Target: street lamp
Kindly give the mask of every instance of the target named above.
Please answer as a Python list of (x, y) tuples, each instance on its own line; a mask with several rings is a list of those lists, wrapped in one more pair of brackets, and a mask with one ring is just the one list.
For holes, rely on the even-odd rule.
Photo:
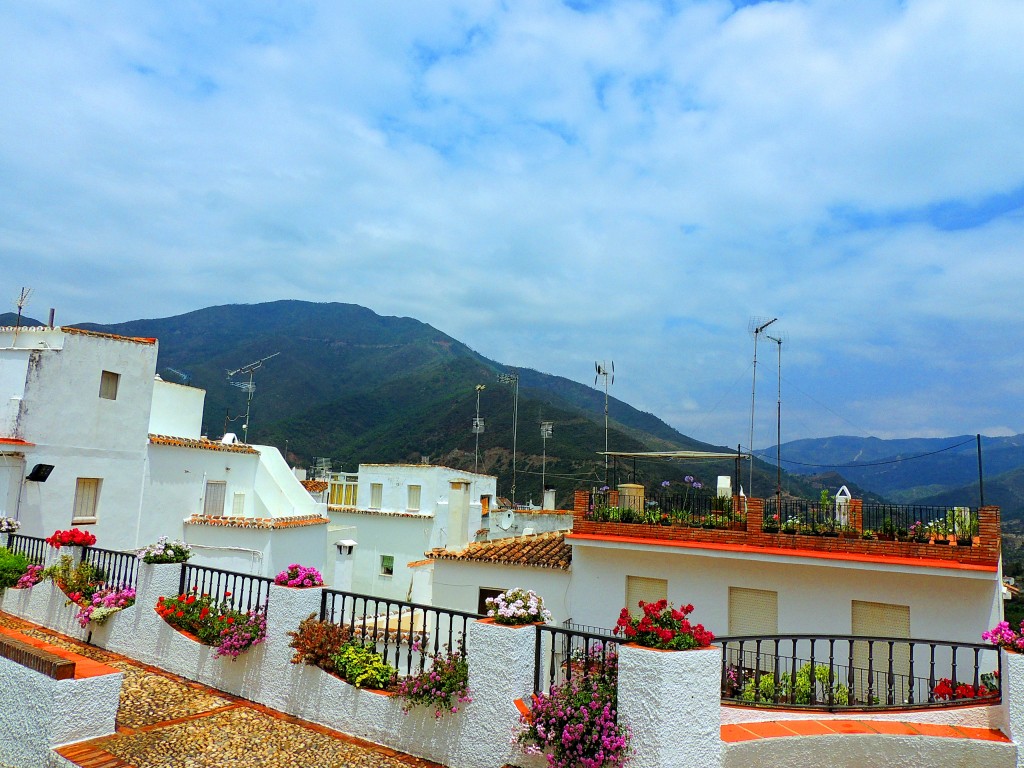
[(472, 431), (475, 436), (475, 453), (474, 472), (478, 472), (479, 446), (479, 435), (484, 432), (484, 421), (480, 416), (480, 396), (485, 387), (482, 383), (475, 386), (476, 394), (476, 415), (473, 421)]
[(545, 473), (546, 475), (546, 440), (552, 436), (553, 422), (546, 421), (541, 423), (541, 434), (543, 447), (542, 466), (542, 500), (546, 491)]
[(518, 416), (518, 405), (519, 375), (515, 372), (498, 374), (498, 381), (504, 384), (514, 385), (514, 409), (513, 432), (513, 479), (511, 489), (511, 500), (514, 509), (515, 507), (515, 501), (517, 474), (516, 453), (517, 428)]

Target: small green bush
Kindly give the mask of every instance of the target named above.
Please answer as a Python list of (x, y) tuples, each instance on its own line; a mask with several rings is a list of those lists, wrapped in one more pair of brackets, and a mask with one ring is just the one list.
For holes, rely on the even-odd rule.
[(331, 659), (338, 674), (355, 687), (364, 687), (383, 690), (393, 684), (397, 675), (397, 670), (385, 662), (379, 653), (372, 647), (365, 647), (355, 640), (348, 640)]
[(23, 554), (11, 552), (5, 548), (0, 547), (0, 589), (15, 586), (18, 582), (22, 575), (26, 573), (30, 564), (27, 558)]

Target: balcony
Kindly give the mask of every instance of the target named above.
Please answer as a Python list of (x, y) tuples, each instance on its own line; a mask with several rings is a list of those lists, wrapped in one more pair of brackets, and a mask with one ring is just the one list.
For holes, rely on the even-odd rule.
[(848, 556), (853, 559), (913, 559), (925, 564), (990, 570), (997, 566), (1000, 552), (1000, 508), (991, 505), (979, 508), (866, 504), (857, 498), (823, 506), (815, 502), (737, 497), (724, 498), (706, 494), (648, 494), (632, 485), (621, 491), (575, 491), (573, 535), (616, 540), (636, 540), (682, 546), (760, 549), (767, 554), (824, 555)]

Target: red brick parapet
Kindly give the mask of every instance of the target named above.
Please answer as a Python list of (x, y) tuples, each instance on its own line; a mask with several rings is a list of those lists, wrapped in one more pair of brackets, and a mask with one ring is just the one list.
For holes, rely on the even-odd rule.
[[(979, 509), (979, 536), (975, 538), (972, 546), (943, 545), (905, 541), (864, 540), (858, 533), (834, 537), (762, 532), (763, 499), (747, 499), (747, 530), (720, 530), (671, 525), (656, 525), (610, 522), (596, 522), (588, 519), (587, 508), (590, 499), (586, 491), (577, 491), (572, 534), (581, 534), (614, 538), (625, 537), (680, 545), (690, 541), (700, 546), (721, 544), (780, 550), (793, 550), (795, 555), (802, 551), (879, 558), (919, 559), (927, 561), (994, 568), (998, 564), (1000, 549), (1000, 509), (994, 505)], [(850, 524), (859, 532), (862, 525), (862, 500), (850, 500)]]

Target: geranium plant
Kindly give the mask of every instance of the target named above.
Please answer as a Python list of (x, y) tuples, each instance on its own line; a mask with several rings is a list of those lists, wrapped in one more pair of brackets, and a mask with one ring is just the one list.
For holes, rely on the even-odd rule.
[[(449, 712), (456, 713), (460, 704), (471, 702), (469, 687), (469, 672), (468, 661), (461, 641), (455, 651), (446, 646), (443, 652), (435, 653), (431, 658), (430, 668), (405, 678), (399, 682), (396, 693), (403, 698), (403, 711), (408, 713), (416, 706), (432, 707), (437, 718)], [(419, 650), (418, 644), (414, 643), (413, 650)]]
[(14, 533), (19, 529), (21, 525), (19, 521), (13, 518), (7, 517), (0, 517), (0, 534), (5, 533)]
[(117, 587), (113, 588), (105, 588), (94, 592), (88, 602), (83, 601), (80, 605), (80, 610), (76, 616), (80, 626), (85, 627), (91, 622), (102, 624), (113, 614), (134, 604), (136, 595), (135, 589), (128, 587), (122, 588)]
[[(198, 595), (194, 591), (173, 597), (158, 597), (156, 612), (168, 623), (178, 629), (191, 633), (202, 643), (215, 647), (215, 657), (230, 656), (232, 660), (249, 648), (263, 642), (266, 636), (266, 615), (264, 610), (258, 609), (242, 612), (232, 608), (226, 601), (217, 602), (208, 594)], [(231, 594), (225, 593), (225, 598)]]
[(982, 639), (986, 641), (990, 642), (999, 647), (1018, 652), (1024, 652), (1024, 621), (1021, 622), (1020, 631), (1016, 631), (1011, 628), (1008, 622), (1004, 621), (998, 623), (996, 627), (992, 629), (982, 633)]
[(527, 754), (544, 754), (551, 768), (598, 768), (623, 766), (627, 760), (631, 733), (628, 728), (617, 723), (617, 655), (597, 645), (587, 652), (577, 651), (569, 661), (574, 670), (588, 670), (588, 674), (574, 674), (562, 684), (552, 686), (549, 693), (534, 696), (529, 714), (521, 718), (522, 729), (516, 740)]
[(630, 641), (645, 647), (672, 650), (683, 650), (707, 646), (713, 641), (714, 635), (700, 624), (693, 625), (687, 617), (695, 608), (690, 604), (676, 610), (666, 599), (651, 603), (639, 601), (638, 605), (642, 613), (639, 617), (632, 616), (627, 608), (623, 608), (613, 632), (617, 634), (622, 634)]
[(316, 568), (295, 564), (290, 564), (285, 570), (277, 574), (275, 578), (275, 584), (295, 588), (305, 588), (310, 587), (323, 586), (324, 582), (322, 576)]
[(64, 592), (68, 599), (68, 604), (84, 605), (90, 602), (93, 594), (100, 589), (104, 576), (103, 571), (87, 561), (83, 560), (76, 565), (70, 555), (63, 555), (58, 562), (41, 572), (41, 577), (51, 579), (60, 590)]
[(55, 548), (59, 548), (69, 546), (93, 546), (96, 542), (95, 534), (75, 528), (68, 530), (57, 530), (49, 537), (45, 538), (46, 543)]
[(169, 541), (167, 536), (160, 536), (155, 544), (148, 545), (136, 551), (136, 557), (143, 562), (151, 564), (182, 563), (187, 561), (191, 557), (192, 553), (190, 546), (184, 542), (179, 540)]
[(27, 569), (14, 586), (15, 589), (23, 589), (30, 588), (42, 580), (43, 565), (30, 564)]
[(493, 598), (487, 598), (485, 602), (488, 609), (487, 616), (492, 618), (496, 624), (519, 625), (537, 622), (546, 622), (551, 620), (552, 614), (544, 606), (542, 598), (532, 591), (519, 588), (515, 588), (506, 591)]

